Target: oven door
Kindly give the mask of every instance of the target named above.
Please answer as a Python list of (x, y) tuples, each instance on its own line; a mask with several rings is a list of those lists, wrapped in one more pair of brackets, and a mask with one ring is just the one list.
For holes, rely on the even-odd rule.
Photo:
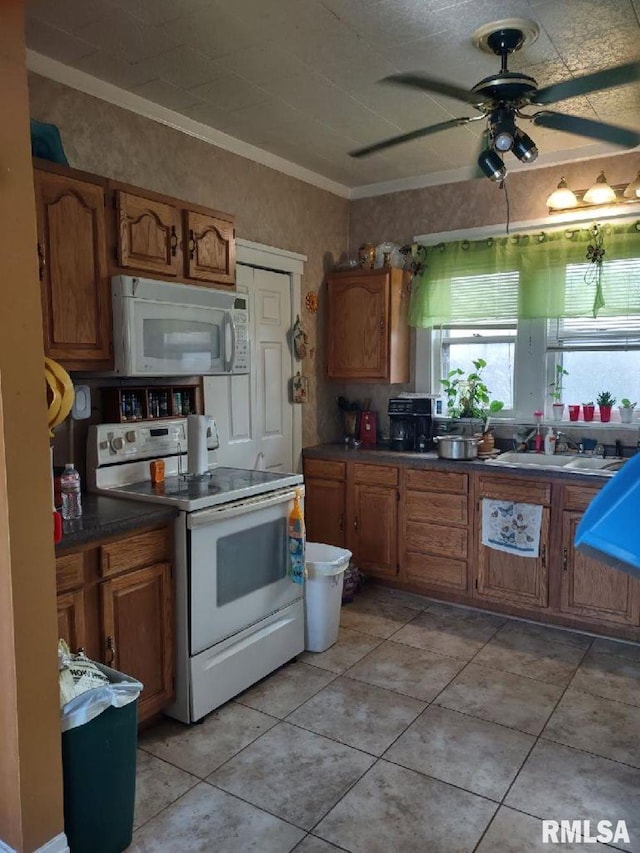
[(303, 587), (288, 578), (288, 517), (293, 505), (295, 490), (287, 489), (230, 504), (194, 512), (187, 515), (190, 562), (190, 652), (192, 656), (291, 604), (303, 595)]

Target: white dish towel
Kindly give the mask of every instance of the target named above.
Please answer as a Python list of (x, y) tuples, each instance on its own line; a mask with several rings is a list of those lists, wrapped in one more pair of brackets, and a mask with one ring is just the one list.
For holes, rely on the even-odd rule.
[(537, 558), (539, 554), (540, 537), (542, 514), (542, 506), (483, 498), (482, 503), (482, 543), (487, 547), (527, 557)]

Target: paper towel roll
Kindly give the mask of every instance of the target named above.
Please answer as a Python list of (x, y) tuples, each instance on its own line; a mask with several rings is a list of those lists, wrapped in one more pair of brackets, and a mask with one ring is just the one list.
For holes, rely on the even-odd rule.
[(198, 476), (208, 472), (207, 431), (210, 418), (206, 416), (193, 414), (187, 416), (187, 430), (188, 452), (187, 458), (188, 468), (188, 474), (191, 476)]

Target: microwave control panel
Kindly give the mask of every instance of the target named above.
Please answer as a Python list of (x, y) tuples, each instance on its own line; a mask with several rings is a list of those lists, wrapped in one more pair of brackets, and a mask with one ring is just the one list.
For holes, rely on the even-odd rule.
[(232, 312), (235, 329), (235, 345), (234, 364), (232, 370), (233, 373), (248, 373), (250, 369), (250, 349), (248, 319), (248, 312), (244, 309), (236, 309)]

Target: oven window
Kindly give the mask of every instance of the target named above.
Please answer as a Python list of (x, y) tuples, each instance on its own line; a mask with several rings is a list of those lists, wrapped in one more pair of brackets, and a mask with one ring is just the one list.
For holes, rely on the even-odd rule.
[(287, 571), (287, 521), (284, 517), (219, 538), (217, 544), (217, 606), (221, 607), (284, 578)]
[(143, 357), (166, 361), (183, 363), (184, 367), (192, 368), (196, 373), (198, 369), (209, 370), (212, 364), (220, 360), (222, 356), (221, 352), (220, 329), (216, 324), (183, 319), (154, 318), (143, 320)]

